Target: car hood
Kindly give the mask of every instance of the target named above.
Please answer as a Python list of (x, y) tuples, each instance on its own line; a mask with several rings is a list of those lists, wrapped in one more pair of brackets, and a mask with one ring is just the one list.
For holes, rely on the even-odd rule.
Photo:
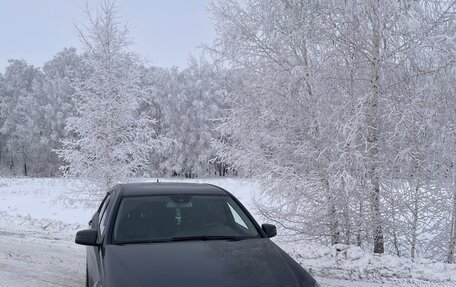
[(255, 286), (270, 287), (288, 286), (313, 287), (314, 279), (292, 259), (284, 252), (268, 239), (262, 238), (237, 241), (228, 241), (224, 240), (175, 242), (140, 244), (108, 245), (105, 250), (105, 263), (106, 287), (147, 287), (151, 286), (170, 287), (181, 286), (216, 287), (251, 287)]

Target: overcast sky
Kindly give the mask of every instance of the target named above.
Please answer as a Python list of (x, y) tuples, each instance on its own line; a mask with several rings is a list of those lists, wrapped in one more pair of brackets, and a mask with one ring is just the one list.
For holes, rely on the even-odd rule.
[[(125, 23), (130, 27), (135, 43), (132, 49), (148, 60), (150, 65), (167, 67), (175, 65), (181, 68), (185, 67), (190, 53), (197, 57), (202, 51), (196, 47), (203, 43), (211, 43), (215, 35), (213, 25), (205, 9), (211, 0), (119, 0), (120, 8), (120, 15)], [(80, 47), (79, 40), (75, 32), (74, 24), (83, 23), (86, 0), (0, 0), (0, 72), (4, 72), (8, 59), (25, 59), (28, 63), (38, 66), (42, 65), (65, 47)], [(103, 0), (89, 0), (89, 7), (94, 8)]]

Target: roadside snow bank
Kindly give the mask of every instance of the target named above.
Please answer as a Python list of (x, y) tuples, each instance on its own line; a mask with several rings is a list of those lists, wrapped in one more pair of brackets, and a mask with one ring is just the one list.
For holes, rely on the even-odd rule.
[[(36, 219), (55, 220), (70, 224), (85, 224), (90, 218), (99, 202), (96, 200), (90, 205), (85, 198), (88, 198), (87, 194), (96, 187), (88, 182), (81, 180), (42, 178), (0, 178), (0, 212), (5, 212), (10, 215), (16, 215)], [(81, 194), (86, 201), (82, 203)]]
[(294, 257), (298, 262), (312, 273), (318, 277), (323, 277), (357, 281), (365, 281), (381, 283), (397, 283), (397, 286), (401, 286), (405, 283), (415, 286), (456, 286), (456, 265), (446, 264), (424, 259), (410, 259), (387, 255), (381, 255), (366, 253), (359, 247), (339, 244), (331, 247), (313, 244), (283, 243), (277, 243)]
[(25, 216), (19, 215), (11, 215), (4, 212), (0, 211), (0, 234), (8, 234), (23, 237), (31, 237), (55, 240), (73, 241), (77, 231), (85, 228), (86, 227), (79, 224), (69, 224), (58, 220), (46, 219), (39, 219), (33, 218), (29, 215)]

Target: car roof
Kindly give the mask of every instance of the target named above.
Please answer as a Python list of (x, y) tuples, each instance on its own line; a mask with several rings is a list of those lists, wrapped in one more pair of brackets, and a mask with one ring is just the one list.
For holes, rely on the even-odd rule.
[(155, 195), (185, 194), (200, 195), (228, 195), (228, 193), (223, 189), (217, 186), (211, 184), (201, 183), (193, 183), (171, 182), (142, 182), (140, 183), (127, 183), (119, 184), (120, 188), (122, 192), (123, 196)]

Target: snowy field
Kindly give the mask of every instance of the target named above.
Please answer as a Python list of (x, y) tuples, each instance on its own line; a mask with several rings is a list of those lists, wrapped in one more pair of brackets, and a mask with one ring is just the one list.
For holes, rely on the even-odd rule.
[[(0, 179), (0, 287), (28, 286), (32, 287), (51, 286), (84, 286), (84, 272), (85, 248), (73, 243), (75, 232), (86, 227), (97, 203), (88, 206), (73, 196), (76, 191), (90, 192), (93, 187), (84, 182), (61, 179)], [(334, 287), (407, 286), (456, 286), (456, 266), (425, 260), (412, 260), (385, 255), (380, 257), (368, 254), (353, 246), (342, 246), (328, 247), (306, 243), (294, 244), (281, 242), (280, 235), (274, 240), (316, 277), (323, 286)], [(225, 178), (217, 179), (191, 180), (195, 182), (207, 182), (216, 184), (225, 188), (237, 196), (255, 216), (260, 224), (265, 221), (256, 214), (252, 198), (255, 193), (255, 186), (249, 181)]]

